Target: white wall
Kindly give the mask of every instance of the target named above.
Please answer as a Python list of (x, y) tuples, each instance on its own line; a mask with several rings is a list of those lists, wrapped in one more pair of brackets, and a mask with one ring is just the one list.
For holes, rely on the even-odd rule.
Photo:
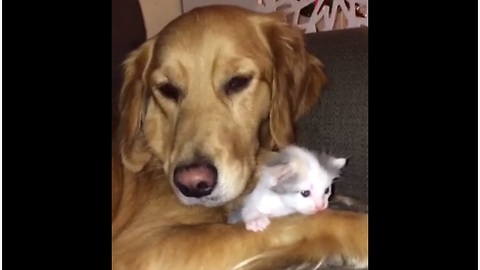
[[(148, 38), (159, 32), (169, 22), (183, 13), (189, 11), (195, 7), (218, 4), (234, 5), (262, 12), (269, 12), (274, 10), (276, 5), (281, 5), (274, 0), (263, 0), (268, 5), (265, 7), (258, 5), (258, 0), (139, 0), (144, 16), (146, 29)], [(353, 12), (343, 12), (342, 16), (336, 16), (342, 13), (328, 15), (326, 10), (322, 16), (310, 19), (300, 20), (296, 23), (300, 26), (305, 29), (307, 33), (312, 32), (316, 32), (318, 28), (323, 31), (328, 30), (355, 27), (362, 25), (368, 26), (368, 19), (356, 17)], [(291, 1), (293, 11), (298, 10), (313, 0), (303, 0), (299, 2), (295, 0), (290, 0), (286, 2)], [(346, 10), (344, 0), (334, 0), (334, 6), (342, 5), (342, 10)], [(368, 0), (354, 0), (362, 5), (363, 2), (368, 8)], [(335, 20), (335, 24), (326, 26), (325, 19), (331, 22)], [(345, 16), (350, 17), (347, 21)]]
[(257, 10), (259, 6), (257, 0), (182, 0), (183, 10), (183, 12), (186, 12), (196, 7), (210, 5), (222, 4), (225, 5), (234, 5), (253, 10)]
[[(167, 24), (172, 20), (182, 14), (181, 4), (181, 0), (139, 0), (140, 5), (142, 10), (145, 22), (145, 26), (148, 38), (154, 35), (160, 31)], [(197, 0), (197, 2), (202, 2), (201, 0)]]

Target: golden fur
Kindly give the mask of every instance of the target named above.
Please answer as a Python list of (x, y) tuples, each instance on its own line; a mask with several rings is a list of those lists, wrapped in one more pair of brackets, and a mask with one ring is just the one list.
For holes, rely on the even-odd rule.
[[(255, 256), (259, 256), (258, 264), (246, 264), (251, 267), (279, 266), (304, 262), (317, 262), (326, 257), (343, 259), (347, 264), (358, 267), (368, 265), (368, 215), (329, 210), (314, 216), (292, 216), (273, 220), (267, 231), (256, 233), (246, 231), (242, 225), (225, 225), (224, 206), (235, 201), (255, 179), (255, 168), (276, 150), (294, 142), (294, 122), (315, 104), (326, 81), (321, 62), (305, 50), (302, 32), (288, 26), (278, 14), (261, 15), (235, 7), (214, 6), (195, 9), (173, 21), (156, 36), (147, 41), (129, 56), (125, 63), (125, 78), (122, 92), (120, 129), (113, 147), (121, 151), (112, 156), (112, 261), (114, 270), (179, 269), (229, 269)], [(172, 184), (173, 169), (179, 164), (193, 159), (198, 155), (210, 157), (218, 169), (218, 184), (209, 199), (194, 199), (182, 196)], [(239, 75), (251, 76), (252, 80), (243, 90), (233, 94), (226, 94), (224, 84), (231, 78)], [(159, 87), (168, 83), (179, 89), (178, 99), (162, 94)]]

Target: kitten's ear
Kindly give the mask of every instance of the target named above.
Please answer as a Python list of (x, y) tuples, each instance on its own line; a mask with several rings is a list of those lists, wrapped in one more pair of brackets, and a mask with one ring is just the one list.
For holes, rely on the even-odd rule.
[(324, 152), (321, 153), (317, 155), (317, 156), (320, 163), (325, 167), (327, 171), (329, 171), (334, 174), (337, 174), (344, 167), (345, 167), (349, 159), (350, 158), (337, 158), (328, 154)]
[(284, 175), (280, 178), (276, 179), (277, 181), (271, 188), (272, 191), (279, 194), (283, 194), (292, 193), (296, 188), (299, 176), (297, 173), (293, 173), (293, 171), (290, 171), (290, 173)]
[(347, 163), (347, 159), (345, 158), (332, 158), (331, 160), (331, 164), (335, 169), (339, 170), (343, 168), (346, 164)]
[(271, 185), (277, 185), (279, 181), (280, 181), (289, 175), (293, 173), (290, 162), (291, 162), (291, 156), (284, 152), (279, 152), (277, 156), (265, 163), (264, 168), (265, 173), (266, 173), (271, 176), (272, 181)]
[(281, 151), (273, 158), (265, 163), (265, 166), (268, 167), (274, 167), (283, 165), (287, 165), (289, 164), (291, 160), (291, 156), (284, 151)]

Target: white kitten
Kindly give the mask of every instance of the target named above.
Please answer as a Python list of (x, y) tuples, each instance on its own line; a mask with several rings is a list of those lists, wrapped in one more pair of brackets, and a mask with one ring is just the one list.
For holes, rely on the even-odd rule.
[(265, 164), (262, 169), (261, 176), (257, 185), (252, 192), (245, 198), (242, 208), (231, 213), (227, 223), (236, 223), (240, 221), (244, 221), (248, 230), (255, 231), (263, 231), (270, 223), (270, 218), (283, 216), (295, 213), (299, 213), (307, 215), (313, 214), (325, 209), (328, 207), (328, 200), (331, 194), (331, 185), (333, 180), (339, 176), (340, 171), (346, 163), (346, 158), (336, 158), (325, 154), (321, 154), (317, 157), (314, 153), (306, 149), (296, 146), (289, 146), (284, 149), (273, 159)]

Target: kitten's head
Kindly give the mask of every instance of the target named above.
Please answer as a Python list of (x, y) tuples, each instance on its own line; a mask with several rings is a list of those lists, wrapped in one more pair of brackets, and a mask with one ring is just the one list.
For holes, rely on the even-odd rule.
[(277, 157), (273, 159), (265, 165), (265, 172), (270, 174), (272, 181), (271, 190), (280, 195), (283, 202), (288, 206), (303, 214), (312, 214), (325, 209), (328, 207), (328, 201), (331, 194), (331, 187), (333, 179), (339, 177), (341, 169), (345, 166), (347, 159), (343, 158), (337, 158), (324, 153), (316, 154), (298, 146), (291, 146), (282, 150)]

